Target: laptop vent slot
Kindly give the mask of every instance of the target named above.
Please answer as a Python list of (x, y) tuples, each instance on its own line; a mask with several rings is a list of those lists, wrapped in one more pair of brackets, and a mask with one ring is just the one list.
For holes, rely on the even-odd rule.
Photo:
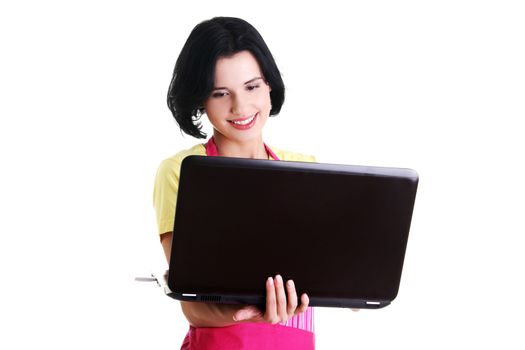
[(221, 300), (221, 296), (200, 296), (200, 301), (207, 302), (220, 302)]

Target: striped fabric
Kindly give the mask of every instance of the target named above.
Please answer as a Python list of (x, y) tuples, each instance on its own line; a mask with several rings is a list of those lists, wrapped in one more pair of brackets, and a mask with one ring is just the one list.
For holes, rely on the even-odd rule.
[(314, 308), (310, 307), (303, 313), (295, 316), (290, 319), (286, 322), (281, 323), (281, 325), (308, 331), (314, 333)]

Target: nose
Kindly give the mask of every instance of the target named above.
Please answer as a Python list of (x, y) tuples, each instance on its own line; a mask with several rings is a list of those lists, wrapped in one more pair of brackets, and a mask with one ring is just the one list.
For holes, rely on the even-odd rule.
[(233, 95), (235, 96), (232, 96), (231, 113), (234, 115), (239, 116), (243, 116), (245, 112), (247, 103), (246, 103), (245, 99), (237, 95)]

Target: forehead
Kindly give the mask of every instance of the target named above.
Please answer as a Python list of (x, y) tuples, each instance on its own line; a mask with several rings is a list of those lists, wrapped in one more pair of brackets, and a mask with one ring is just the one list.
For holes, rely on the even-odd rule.
[(231, 86), (241, 85), (250, 80), (256, 77), (262, 77), (262, 73), (259, 64), (251, 52), (247, 51), (241, 51), (232, 56), (219, 58), (216, 63), (215, 72), (215, 86), (222, 86), (226, 87)]

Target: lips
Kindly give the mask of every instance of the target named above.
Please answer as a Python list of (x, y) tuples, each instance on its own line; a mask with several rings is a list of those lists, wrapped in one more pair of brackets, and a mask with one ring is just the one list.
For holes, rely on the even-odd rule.
[(257, 113), (249, 117), (230, 120), (227, 121), (235, 128), (239, 130), (245, 130), (249, 129), (254, 126), (255, 123), (259, 114)]

